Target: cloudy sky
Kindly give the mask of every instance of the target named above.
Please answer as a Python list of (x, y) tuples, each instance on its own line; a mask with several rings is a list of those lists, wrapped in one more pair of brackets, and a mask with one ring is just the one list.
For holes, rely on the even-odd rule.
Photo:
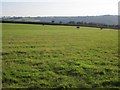
[(2, 8), (2, 16), (88, 16), (105, 15), (107, 14), (112, 15), (117, 15), (118, 13), (118, 4), (119, 0), (3, 0), (1, 1), (2, 7), (0, 4), (0, 8)]

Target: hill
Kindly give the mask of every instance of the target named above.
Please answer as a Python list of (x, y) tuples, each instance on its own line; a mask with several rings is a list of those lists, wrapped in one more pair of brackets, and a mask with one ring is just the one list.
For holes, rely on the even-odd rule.
[(111, 25), (117, 25), (118, 23), (118, 16), (116, 15), (104, 15), (100, 16), (78, 16), (64, 17), (59, 16), (55, 17), (56, 16), (50, 17), (2, 17), (3, 20), (7, 20), (8, 22), (8, 20), (12, 21), (10, 20), (15, 21), (30, 21), (41, 22), (39, 21), (44, 22), (49, 22), (53, 21), (59, 23), (57, 22), (67, 23), (71, 21), (78, 22), (85, 22), (90, 23), (91, 22), (95, 23), (99, 23)]

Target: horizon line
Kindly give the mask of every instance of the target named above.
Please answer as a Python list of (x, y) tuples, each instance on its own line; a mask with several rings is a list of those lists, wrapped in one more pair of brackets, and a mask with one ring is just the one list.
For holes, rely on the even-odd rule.
[(119, 16), (117, 15), (109, 14), (106, 14), (102, 15), (71, 15), (73, 16), (65, 15), (61, 16), (63, 15), (43, 15), (39, 16), (41, 15), (31, 16), (18, 16), (16, 15), (12, 16), (8, 15), (0, 16), (1, 17), (81, 17), (94, 16)]

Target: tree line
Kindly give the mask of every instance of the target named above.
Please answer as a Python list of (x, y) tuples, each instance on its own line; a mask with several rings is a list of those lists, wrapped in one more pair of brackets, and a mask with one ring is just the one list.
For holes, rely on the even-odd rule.
[(69, 26), (76, 26), (77, 28), (81, 26), (92, 27), (103, 29), (105, 28), (116, 29), (120, 29), (120, 25), (110, 25), (99, 23), (95, 23), (91, 22), (87, 23), (89, 22), (78, 22), (72, 21), (65, 23), (64, 23), (61, 21), (56, 23), (53, 19), (51, 22), (35, 22), (21, 21), (8, 21), (2, 20), (2, 23), (15, 23), (28, 24), (36, 24), (49, 25), (56, 25)]

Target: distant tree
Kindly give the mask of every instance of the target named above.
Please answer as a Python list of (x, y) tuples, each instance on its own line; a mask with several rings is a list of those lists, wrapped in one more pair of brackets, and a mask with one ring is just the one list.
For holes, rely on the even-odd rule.
[(54, 23), (56, 21), (52, 20), (51, 22)]
[(84, 25), (87, 25), (87, 22), (83, 22)]
[(71, 22), (67, 22), (70, 24), (75, 24), (75, 21), (69, 21)]
[(62, 24), (62, 21), (60, 21), (59, 24)]
[(77, 22), (78, 25), (83, 24), (81, 22)]

